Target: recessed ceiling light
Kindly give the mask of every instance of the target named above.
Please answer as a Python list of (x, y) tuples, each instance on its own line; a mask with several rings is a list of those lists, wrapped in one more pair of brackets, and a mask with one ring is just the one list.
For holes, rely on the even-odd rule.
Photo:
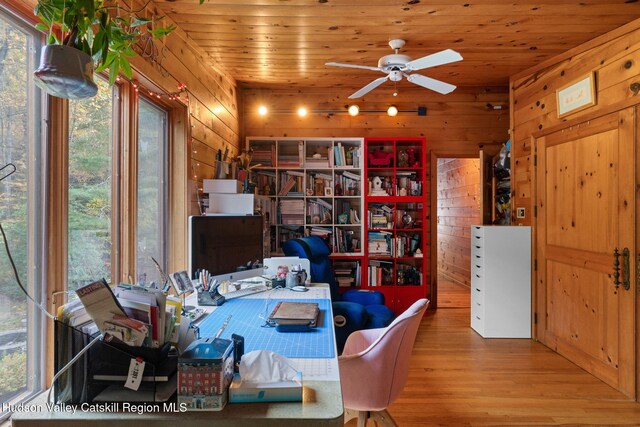
[(303, 107), (300, 107), (297, 112), (300, 117), (303, 117), (307, 115), (307, 109)]
[(387, 113), (388, 115), (394, 117), (392, 116), (396, 116), (398, 113), (398, 108), (393, 105), (392, 105), (388, 108)]
[(268, 110), (266, 106), (262, 105), (258, 108), (258, 114), (262, 116), (265, 116), (268, 112)]
[(353, 116), (357, 116), (359, 113), (359, 107), (356, 105), (351, 105), (350, 107), (349, 105), (348, 111), (349, 115)]

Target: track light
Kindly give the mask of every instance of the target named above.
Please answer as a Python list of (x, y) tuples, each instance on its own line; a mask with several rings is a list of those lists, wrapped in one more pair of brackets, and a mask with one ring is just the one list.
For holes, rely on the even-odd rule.
[(349, 106), (348, 110), (348, 114), (351, 116), (356, 116), (359, 114), (360, 110), (358, 106), (354, 104), (354, 105)]
[(387, 114), (392, 117), (396, 116), (398, 114), (398, 110), (396, 106), (392, 105), (387, 109)]

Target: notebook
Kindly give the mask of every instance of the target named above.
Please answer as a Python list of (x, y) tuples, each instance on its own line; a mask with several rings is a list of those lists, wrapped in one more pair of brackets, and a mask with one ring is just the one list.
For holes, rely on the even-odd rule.
[(277, 303), (277, 304), (269, 316), (268, 321), (271, 324), (277, 324), (282, 321), (289, 324), (293, 322), (300, 324), (305, 324), (311, 326), (316, 326), (319, 310), (318, 303), (290, 302), (283, 302), (285, 301)]

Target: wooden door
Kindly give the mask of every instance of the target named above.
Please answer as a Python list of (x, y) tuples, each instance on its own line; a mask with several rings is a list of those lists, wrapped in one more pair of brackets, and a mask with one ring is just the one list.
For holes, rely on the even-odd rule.
[[(634, 186), (634, 110), (628, 109), (579, 124), (574, 124), (536, 139), (537, 162), (536, 181), (538, 215), (536, 236), (537, 260), (536, 286), (537, 338), (543, 343), (630, 397), (635, 397), (634, 322), (635, 265)], [(629, 290), (614, 283), (614, 249), (622, 252), (625, 247), (629, 249)], [(620, 256), (620, 269), (624, 262)], [(619, 280), (623, 280), (622, 269)]]

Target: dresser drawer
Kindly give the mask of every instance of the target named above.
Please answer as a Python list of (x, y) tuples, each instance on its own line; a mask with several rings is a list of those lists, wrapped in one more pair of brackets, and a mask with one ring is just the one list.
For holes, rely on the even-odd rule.
[(472, 305), (474, 302), (478, 302), (483, 305), (484, 305), (485, 297), (485, 291), (483, 288), (483, 284), (473, 284), (472, 282), (471, 295), (471, 299)]
[(483, 317), (479, 315), (476, 315), (472, 314), (470, 319), (471, 327), (482, 336), (484, 335), (485, 327), (485, 322)]
[(485, 274), (485, 270), (484, 263), (480, 260), (476, 260), (474, 256), (471, 260), (471, 278), (483, 278)]
[(482, 319), (484, 316), (485, 309), (484, 308), (484, 303), (478, 300), (472, 300), (471, 303), (471, 313), (472, 317), (476, 316)]
[(483, 257), (484, 255), (484, 246), (481, 244), (472, 242), (471, 246), (471, 250), (470, 252), (472, 257), (472, 261), (477, 258), (475, 257), (478, 256)]
[(483, 237), (484, 235), (484, 227), (476, 226), (471, 226), (471, 233), (472, 237)]

